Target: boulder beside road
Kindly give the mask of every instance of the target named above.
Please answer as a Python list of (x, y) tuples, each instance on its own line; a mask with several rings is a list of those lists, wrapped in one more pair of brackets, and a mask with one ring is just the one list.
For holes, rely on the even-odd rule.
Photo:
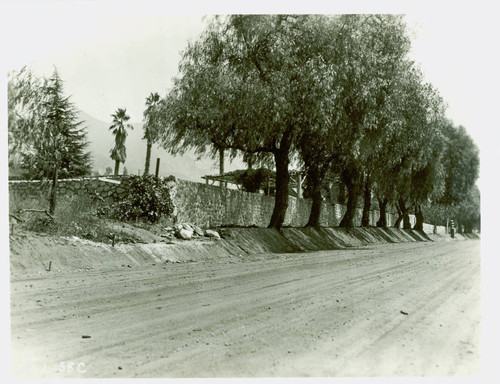
[(220, 239), (221, 238), (218, 232), (213, 230), (207, 229), (205, 232), (205, 236), (208, 237), (216, 238)]

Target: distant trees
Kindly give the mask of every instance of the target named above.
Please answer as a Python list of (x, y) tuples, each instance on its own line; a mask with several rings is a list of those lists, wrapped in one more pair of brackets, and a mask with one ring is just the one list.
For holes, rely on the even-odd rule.
[(24, 68), (19, 72), (12, 73), (9, 80), (8, 90), (9, 150), (12, 155), (20, 155), (21, 161), (21, 166), (25, 171), (25, 176), (29, 178), (52, 179), (51, 191), (49, 201), (49, 212), (53, 215), (56, 204), (56, 190), (58, 177), (72, 177), (89, 175), (91, 171), (91, 164), (90, 153), (84, 151), (87, 145), (86, 130), (81, 126), (82, 122), (77, 120), (77, 111), (68, 97), (64, 96), (63, 83), (56, 69), (50, 78), (38, 78), (28, 69)]
[(125, 144), (127, 135), (127, 129), (133, 129), (133, 126), (126, 122), (131, 118), (126, 114), (126, 109), (118, 108), (116, 112), (112, 114), (113, 120), (112, 124), (109, 128), (112, 132), (115, 137), (115, 144), (114, 148), (110, 150), (110, 155), (111, 159), (115, 161), (114, 176), (118, 175), (120, 163), (124, 163), (126, 160), (126, 148)]
[(445, 170), (445, 188), (442, 196), (438, 201), (445, 204), (457, 204), (466, 199), (474, 185), (479, 175), (479, 150), (463, 126), (456, 127), (449, 121), (444, 124), (442, 132), (444, 137), (443, 154), (443, 166)]
[(424, 209), (430, 223), (437, 225), (446, 225), (447, 219), (453, 218), (459, 231), (471, 232), (473, 228), (480, 228), (480, 192), (475, 183), (479, 174), (479, 151), (463, 126), (455, 127), (451, 121), (447, 121), (443, 124), (442, 131), (443, 138), (442, 145), (442, 155), (441, 162), (443, 183), (442, 188), (442, 193), (431, 201)]
[(465, 233), (472, 233), (473, 228), (480, 229), (481, 212), (480, 211), (480, 192), (476, 185), (473, 185), (469, 190), (468, 195), (462, 199), (456, 208), (456, 212), (454, 217), (458, 225), (459, 232), (462, 232), (462, 226)]

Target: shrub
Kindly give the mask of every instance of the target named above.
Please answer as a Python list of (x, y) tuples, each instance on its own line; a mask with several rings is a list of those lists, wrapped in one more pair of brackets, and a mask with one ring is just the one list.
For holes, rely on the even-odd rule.
[(141, 219), (151, 223), (155, 223), (163, 216), (170, 216), (173, 212), (174, 207), (170, 197), (169, 189), (167, 184), (172, 178), (156, 178), (151, 175), (144, 175), (142, 176), (132, 176), (128, 178), (128, 195), (121, 201), (112, 205), (109, 210), (109, 215), (118, 220), (136, 220)]
[[(53, 220), (42, 212), (47, 207), (46, 198), (41, 191), (39, 198), (34, 197), (31, 199), (22, 199), (12, 194), (10, 200), (10, 212), (19, 215), (23, 221), (19, 226), (29, 231), (59, 236), (76, 236), (88, 238), (95, 240), (102, 241), (105, 237), (106, 233), (105, 225), (97, 218), (94, 208), (95, 204), (90, 197), (86, 196), (59, 197)], [(23, 212), (24, 209), (35, 209), (40, 210), (37, 212)]]
[(236, 175), (237, 180), (241, 183), (244, 191), (253, 193), (258, 192), (260, 188), (262, 183), (266, 180), (266, 178), (272, 174), (270, 171), (264, 168), (260, 168), (255, 170), (251, 169), (246, 170)]

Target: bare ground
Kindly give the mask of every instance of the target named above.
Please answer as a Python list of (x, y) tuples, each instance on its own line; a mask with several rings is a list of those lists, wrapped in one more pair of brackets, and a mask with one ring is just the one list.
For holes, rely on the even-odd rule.
[(478, 374), (480, 357), (480, 242), (476, 240), (385, 244), (346, 250), (288, 254), (268, 254), (196, 262), (115, 269), (107, 272), (82, 271), (11, 277), (11, 341), (13, 374), (23, 377), (243, 377), (324, 376), (437, 376)]

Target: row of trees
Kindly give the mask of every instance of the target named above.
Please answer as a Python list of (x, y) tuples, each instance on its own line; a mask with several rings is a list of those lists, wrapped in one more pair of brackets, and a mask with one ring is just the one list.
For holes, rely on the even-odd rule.
[(288, 203), (289, 168), (291, 161), (302, 165), (307, 175), (308, 191), (313, 203), (308, 225), (319, 226), (323, 187), (327, 174), (336, 175), (347, 189), (347, 209), (340, 225), (352, 228), (359, 197), (364, 196), (362, 224), (367, 226), (372, 194), (377, 197), (381, 215), (378, 225), (386, 227), (385, 214), (388, 204), (393, 204), (399, 212), (397, 226), (402, 220), (404, 228), (410, 228), (409, 214), (412, 210), (417, 218), (416, 229), (422, 229), (424, 211), (430, 203), (453, 206), (466, 199), (478, 176), (479, 161), (478, 150), (463, 128), (457, 128), (445, 118), (445, 105), (437, 91), (424, 81), (419, 67), (407, 57), (411, 44), (403, 17), (391, 15), (287, 16), (234, 15), (214, 18), (199, 39), (187, 45), (179, 66), (179, 74), (160, 107), (163, 126), (159, 139), (167, 150), (175, 154), (193, 148), (200, 154), (219, 154), (221, 162), (226, 151), (232, 156), (240, 153), (253, 161), (273, 158), (276, 171), (276, 193), (275, 204), (269, 227), (280, 228), (283, 224)]
[[(479, 195), (474, 189), (479, 167), (478, 150), (463, 127), (456, 127), (444, 117), (445, 105), (437, 91), (425, 82), (418, 66), (407, 57), (411, 44), (402, 17), (390, 15), (293, 16), (279, 15), (266, 16), (234, 15), (214, 18), (200, 38), (187, 46), (171, 91), (162, 99), (156, 92), (148, 96), (144, 116), (144, 138), (147, 144), (145, 174), (149, 173), (152, 143), (159, 142), (174, 155), (193, 148), (199, 155), (208, 153), (220, 158), (220, 171), (224, 171), (224, 156), (242, 155), (249, 165), (274, 163), (276, 174), (275, 204), (269, 227), (280, 228), (283, 224), (288, 202), (289, 164), (301, 165), (306, 172), (307, 192), (313, 202), (308, 225), (319, 226), (325, 183), (332, 179), (339, 180), (346, 189), (346, 212), (339, 225), (352, 228), (358, 201), (363, 198), (362, 225), (368, 225), (372, 196), (376, 196), (381, 214), (378, 226), (386, 226), (385, 215), (388, 206), (394, 206), (400, 213), (396, 225), (410, 226), (409, 213), (414, 212), (417, 218), (416, 228), (421, 230), (424, 215), (441, 225), (445, 217), (460, 216), (465, 223), (471, 215), (477, 218)], [(64, 94), (57, 70), (50, 79), (38, 79), (27, 69), (9, 78), (9, 147), (12, 152), (22, 153), (22, 165), (33, 178), (53, 178), (53, 192), (58, 176), (78, 176), (90, 173), (90, 155), (85, 151), (86, 135), (75, 108)], [(127, 129), (131, 129), (126, 109), (118, 108), (110, 127), (116, 143), (110, 154), (115, 163), (115, 174), (119, 173), (119, 164), (125, 162)]]

